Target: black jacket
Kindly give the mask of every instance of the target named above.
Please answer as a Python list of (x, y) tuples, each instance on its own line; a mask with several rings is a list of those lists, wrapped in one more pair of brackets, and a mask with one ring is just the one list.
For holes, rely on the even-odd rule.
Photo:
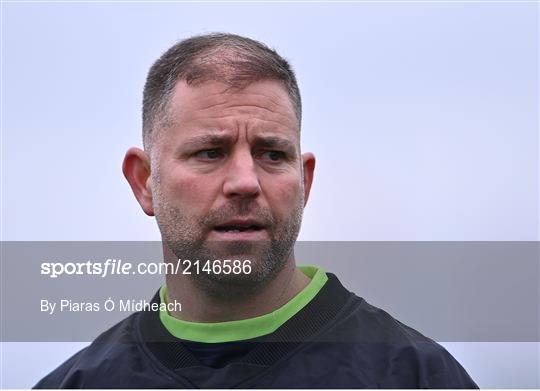
[[(102, 334), (89, 346), (76, 354), (39, 382), (34, 388), (478, 388), (459, 363), (441, 346), (345, 289), (334, 275), (328, 274), (329, 280), (313, 300), (297, 314), (273, 333), (253, 341), (254, 347), (245, 355), (233, 358), (227, 365), (216, 368), (206, 366), (195, 357), (182, 341), (171, 336), (161, 323), (158, 312), (146, 311), (135, 313)], [(159, 302), (159, 295), (152, 300)]]

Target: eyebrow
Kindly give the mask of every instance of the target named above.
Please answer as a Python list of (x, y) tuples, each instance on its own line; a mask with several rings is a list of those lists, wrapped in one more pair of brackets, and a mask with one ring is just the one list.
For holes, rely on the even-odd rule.
[[(182, 143), (183, 148), (190, 149), (195, 149), (208, 146), (212, 146), (231, 145), (233, 142), (232, 136), (225, 134), (207, 134), (205, 135), (195, 136), (187, 140)], [(294, 143), (287, 139), (275, 136), (254, 136), (253, 148), (259, 148), (278, 149), (292, 155), (296, 155), (296, 147)]]
[(279, 137), (273, 136), (255, 136), (254, 143), (254, 147), (259, 148), (278, 149), (283, 151), (291, 155), (296, 155), (296, 147), (294, 143), (287, 139)]
[(232, 136), (224, 134), (223, 135), (215, 134), (207, 134), (205, 135), (201, 135), (193, 137), (189, 139), (182, 143), (182, 146), (188, 149), (194, 149), (205, 146), (212, 145), (210, 146), (219, 145), (227, 145), (232, 143)]

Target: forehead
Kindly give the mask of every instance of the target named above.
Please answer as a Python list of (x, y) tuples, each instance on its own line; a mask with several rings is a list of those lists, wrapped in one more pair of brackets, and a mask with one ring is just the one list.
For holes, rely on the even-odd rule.
[(168, 114), (174, 127), (185, 127), (191, 125), (217, 127), (238, 126), (241, 122), (254, 128), (261, 127), (267, 130), (294, 131), (299, 132), (299, 124), (289, 94), (281, 82), (274, 80), (263, 80), (252, 83), (242, 88), (233, 88), (223, 83), (212, 81), (196, 85), (189, 85), (182, 79), (176, 85), (170, 100)]

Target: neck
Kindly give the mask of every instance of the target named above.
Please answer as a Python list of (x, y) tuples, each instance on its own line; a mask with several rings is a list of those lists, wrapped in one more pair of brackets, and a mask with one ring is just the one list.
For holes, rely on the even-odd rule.
[(182, 312), (170, 312), (173, 317), (187, 321), (205, 323), (213, 323), (246, 319), (264, 315), (274, 311), (283, 306), (307, 286), (310, 280), (296, 266), (293, 254), (283, 268), (274, 278), (260, 289), (231, 302), (207, 293), (201, 285), (188, 275), (180, 274), (166, 276), (167, 291), (166, 302), (172, 302), (176, 301), (182, 303)]

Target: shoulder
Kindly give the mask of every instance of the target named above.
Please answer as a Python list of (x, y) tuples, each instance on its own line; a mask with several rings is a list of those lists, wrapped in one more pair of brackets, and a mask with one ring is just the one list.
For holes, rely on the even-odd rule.
[(477, 388), (477, 386), (457, 360), (442, 346), (413, 328), (401, 322), (384, 310), (373, 305), (344, 288), (336, 277), (329, 273), (330, 283), (336, 292), (347, 292), (346, 302), (318, 336), (316, 345), (310, 351), (325, 357), (332, 357), (330, 361), (325, 360), (325, 366), (336, 368), (348, 368), (347, 373), (354, 374), (355, 379), (346, 384), (358, 384), (370, 388), (416, 388), (420, 387), (433, 388)]
[(349, 310), (342, 313), (340, 321), (336, 324), (336, 328), (346, 330), (346, 337), (352, 344), (359, 355), (365, 355), (368, 350), (370, 356), (379, 360), (379, 365), (385, 365), (395, 379), (389, 386), (394, 387), (400, 387), (405, 383), (415, 387), (426, 388), (479, 388), (456, 359), (442, 346), (411, 327), (401, 322), (385, 311), (356, 296), (352, 302)]
[(125, 365), (127, 361), (136, 357), (138, 348), (134, 331), (134, 320), (139, 314), (133, 314), (115, 325), (100, 335), (88, 346), (75, 354), (37, 383), (33, 388), (98, 388), (95, 382), (99, 375), (107, 372), (111, 368), (120, 369)]

